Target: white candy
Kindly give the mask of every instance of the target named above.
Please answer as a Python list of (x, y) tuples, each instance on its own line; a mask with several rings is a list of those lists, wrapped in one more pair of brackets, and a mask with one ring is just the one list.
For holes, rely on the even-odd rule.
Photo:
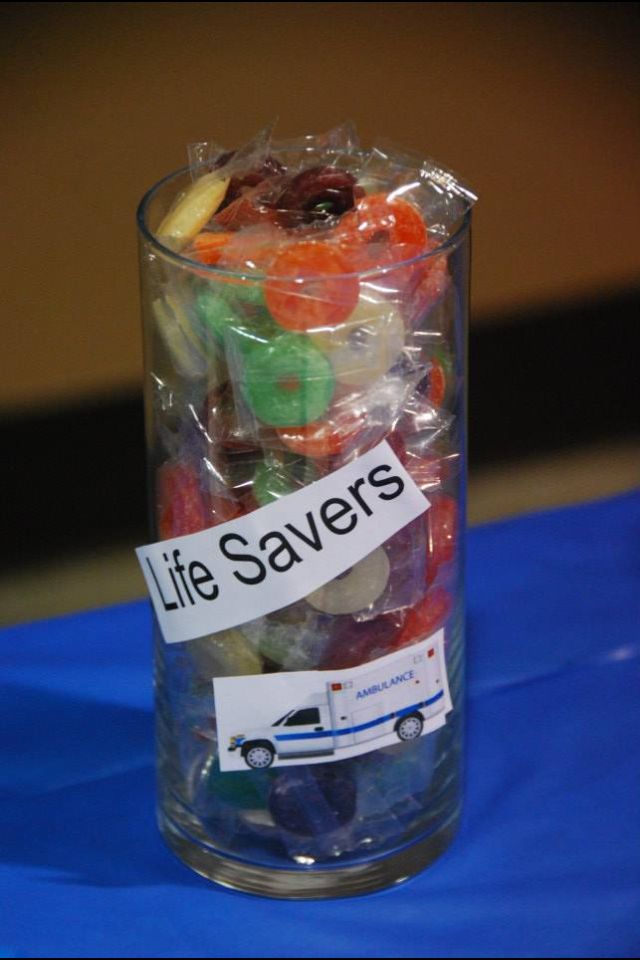
[(331, 581), (305, 597), (307, 602), (317, 610), (333, 615), (354, 613), (362, 610), (374, 603), (385, 590), (390, 576), (390, 562), (383, 548), (379, 547), (351, 568), (347, 574)]
[(386, 300), (372, 299), (369, 293), (364, 293), (347, 321), (332, 331), (325, 330), (312, 335), (318, 346), (326, 352), (330, 359), (338, 382), (351, 386), (363, 387), (375, 381), (386, 373), (397, 360), (403, 349), (405, 341), (405, 329), (403, 319), (394, 304)]

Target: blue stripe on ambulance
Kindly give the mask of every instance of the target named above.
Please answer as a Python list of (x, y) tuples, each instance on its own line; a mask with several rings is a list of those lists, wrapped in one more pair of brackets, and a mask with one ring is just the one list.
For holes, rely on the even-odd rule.
[(386, 715), (371, 721), (356, 726), (334, 730), (329, 730), (318, 732), (283, 734), (277, 735), (273, 738), (278, 741), (304, 740), (346, 735), (359, 732), (387, 722), (395, 718), (400, 718), (410, 714), (420, 708), (429, 706), (443, 697), (445, 692), (439, 691), (436, 695), (429, 699), (398, 711)]

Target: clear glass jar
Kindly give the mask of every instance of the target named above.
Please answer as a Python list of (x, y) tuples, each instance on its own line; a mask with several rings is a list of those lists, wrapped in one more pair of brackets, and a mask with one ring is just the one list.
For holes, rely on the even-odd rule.
[[(248, 253), (238, 269), (200, 264), (157, 240), (156, 232), (178, 194), (192, 183), (189, 169), (168, 176), (146, 194), (139, 209), (150, 520), (153, 541), (162, 541), (233, 520), (333, 472), (386, 439), (430, 504), (426, 513), (393, 536), (381, 548), (388, 561), (388, 577), (375, 596), (356, 583), (350, 609), (302, 600), (251, 622), (182, 643), (166, 643), (155, 624), (155, 672), (160, 830), (171, 849), (197, 872), (231, 888), (277, 897), (316, 898), (361, 894), (402, 881), (423, 868), (448, 846), (457, 828), (461, 803), (463, 708), (463, 535), (465, 519), (465, 352), (468, 299), (470, 210), (466, 209), (446, 235), (431, 237), (430, 251), (412, 259), (364, 269), (343, 278), (345, 300), (357, 289), (357, 310), (328, 328), (322, 310), (303, 329), (283, 331), (268, 312), (284, 289), (255, 268)], [(444, 628), (444, 652), (452, 706), (440, 728), (412, 739), (413, 734), (355, 756), (291, 765), (272, 763), (258, 752), (242, 771), (222, 772), (212, 678), (307, 670), (344, 670), (420, 642)], [(280, 371), (272, 343), (289, 348), (300, 339), (331, 361), (333, 393), (327, 410), (326, 383), (305, 352), (299, 376)], [(299, 282), (284, 295), (317, 301), (330, 298), (325, 288)], [(303, 406), (302, 421), (323, 425), (319, 433), (286, 425), (288, 411)], [(341, 301), (340, 282), (330, 296)], [(274, 723), (282, 706), (274, 702)]]

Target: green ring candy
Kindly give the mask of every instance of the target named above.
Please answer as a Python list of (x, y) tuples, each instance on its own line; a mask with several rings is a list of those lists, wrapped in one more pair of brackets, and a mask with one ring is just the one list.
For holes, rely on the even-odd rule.
[(219, 767), (219, 761), (216, 760), (209, 771), (206, 783), (207, 789), (213, 797), (216, 803), (222, 803), (238, 809), (257, 809), (265, 806), (270, 773), (265, 778), (264, 773), (260, 779), (255, 778), (255, 771), (229, 771), (222, 773)]
[(225, 349), (234, 348), (244, 352), (276, 335), (279, 329), (265, 309), (253, 309), (246, 315), (237, 303), (233, 303), (231, 297), (225, 296), (222, 290), (216, 292), (206, 290), (200, 292), (195, 303), (197, 315), (202, 329), (212, 335), (217, 346)]
[(247, 400), (256, 416), (265, 423), (276, 427), (301, 426), (319, 419), (329, 406), (335, 387), (335, 379), (329, 359), (303, 335), (291, 334), (282, 334), (266, 343), (256, 345), (245, 357), (244, 380), (244, 392)]
[(232, 283), (228, 282), (220, 285), (222, 288), (221, 293), (233, 307), (235, 305), (240, 305), (244, 307), (266, 309), (263, 287), (261, 283), (249, 281), (244, 282), (237, 280)]
[(252, 492), (259, 505), (263, 506), (299, 489), (313, 482), (319, 478), (319, 472), (315, 464), (308, 459), (289, 455), (284, 457), (270, 457), (259, 464), (254, 475)]
[(210, 291), (205, 290), (198, 295), (195, 302), (196, 313), (203, 329), (211, 333), (219, 345), (223, 343), (225, 331), (237, 321), (226, 299)]

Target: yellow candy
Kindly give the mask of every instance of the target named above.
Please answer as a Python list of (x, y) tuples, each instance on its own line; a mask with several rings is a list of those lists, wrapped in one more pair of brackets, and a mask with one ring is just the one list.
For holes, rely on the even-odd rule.
[(221, 179), (215, 171), (196, 180), (181, 198), (173, 209), (166, 215), (157, 231), (158, 238), (175, 250), (180, 250), (201, 230), (217, 210), (225, 197), (230, 178)]
[(197, 379), (205, 374), (207, 367), (200, 348), (194, 341), (194, 335), (181, 311), (176, 311), (174, 302), (169, 297), (165, 300), (158, 298), (153, 302), (152, 307), (157, 327), (173, 362), (182, 375), (188, 379)]
[(204, 340), (195, 330), (188, 313), (178, 299), (170, 294), (165, 294), (164, 298), (157, 298), (152, 305), (156, 324), (173, 362), (182, 375), (188, 379), (197, 379), (207, 374), (210, 389), (223, 382), (226, 376), (221, 352), (212, 349), (213, 345)]
[(262, 672), (262, 660), (250, 645), (244, 635), (238, 629), (229, 629), (209, 636), (190, 641), (187, 645), (187, 650), (194, 660), (198, 673), (206, 679), (221, 676), (234, 676), (258, 674)]

